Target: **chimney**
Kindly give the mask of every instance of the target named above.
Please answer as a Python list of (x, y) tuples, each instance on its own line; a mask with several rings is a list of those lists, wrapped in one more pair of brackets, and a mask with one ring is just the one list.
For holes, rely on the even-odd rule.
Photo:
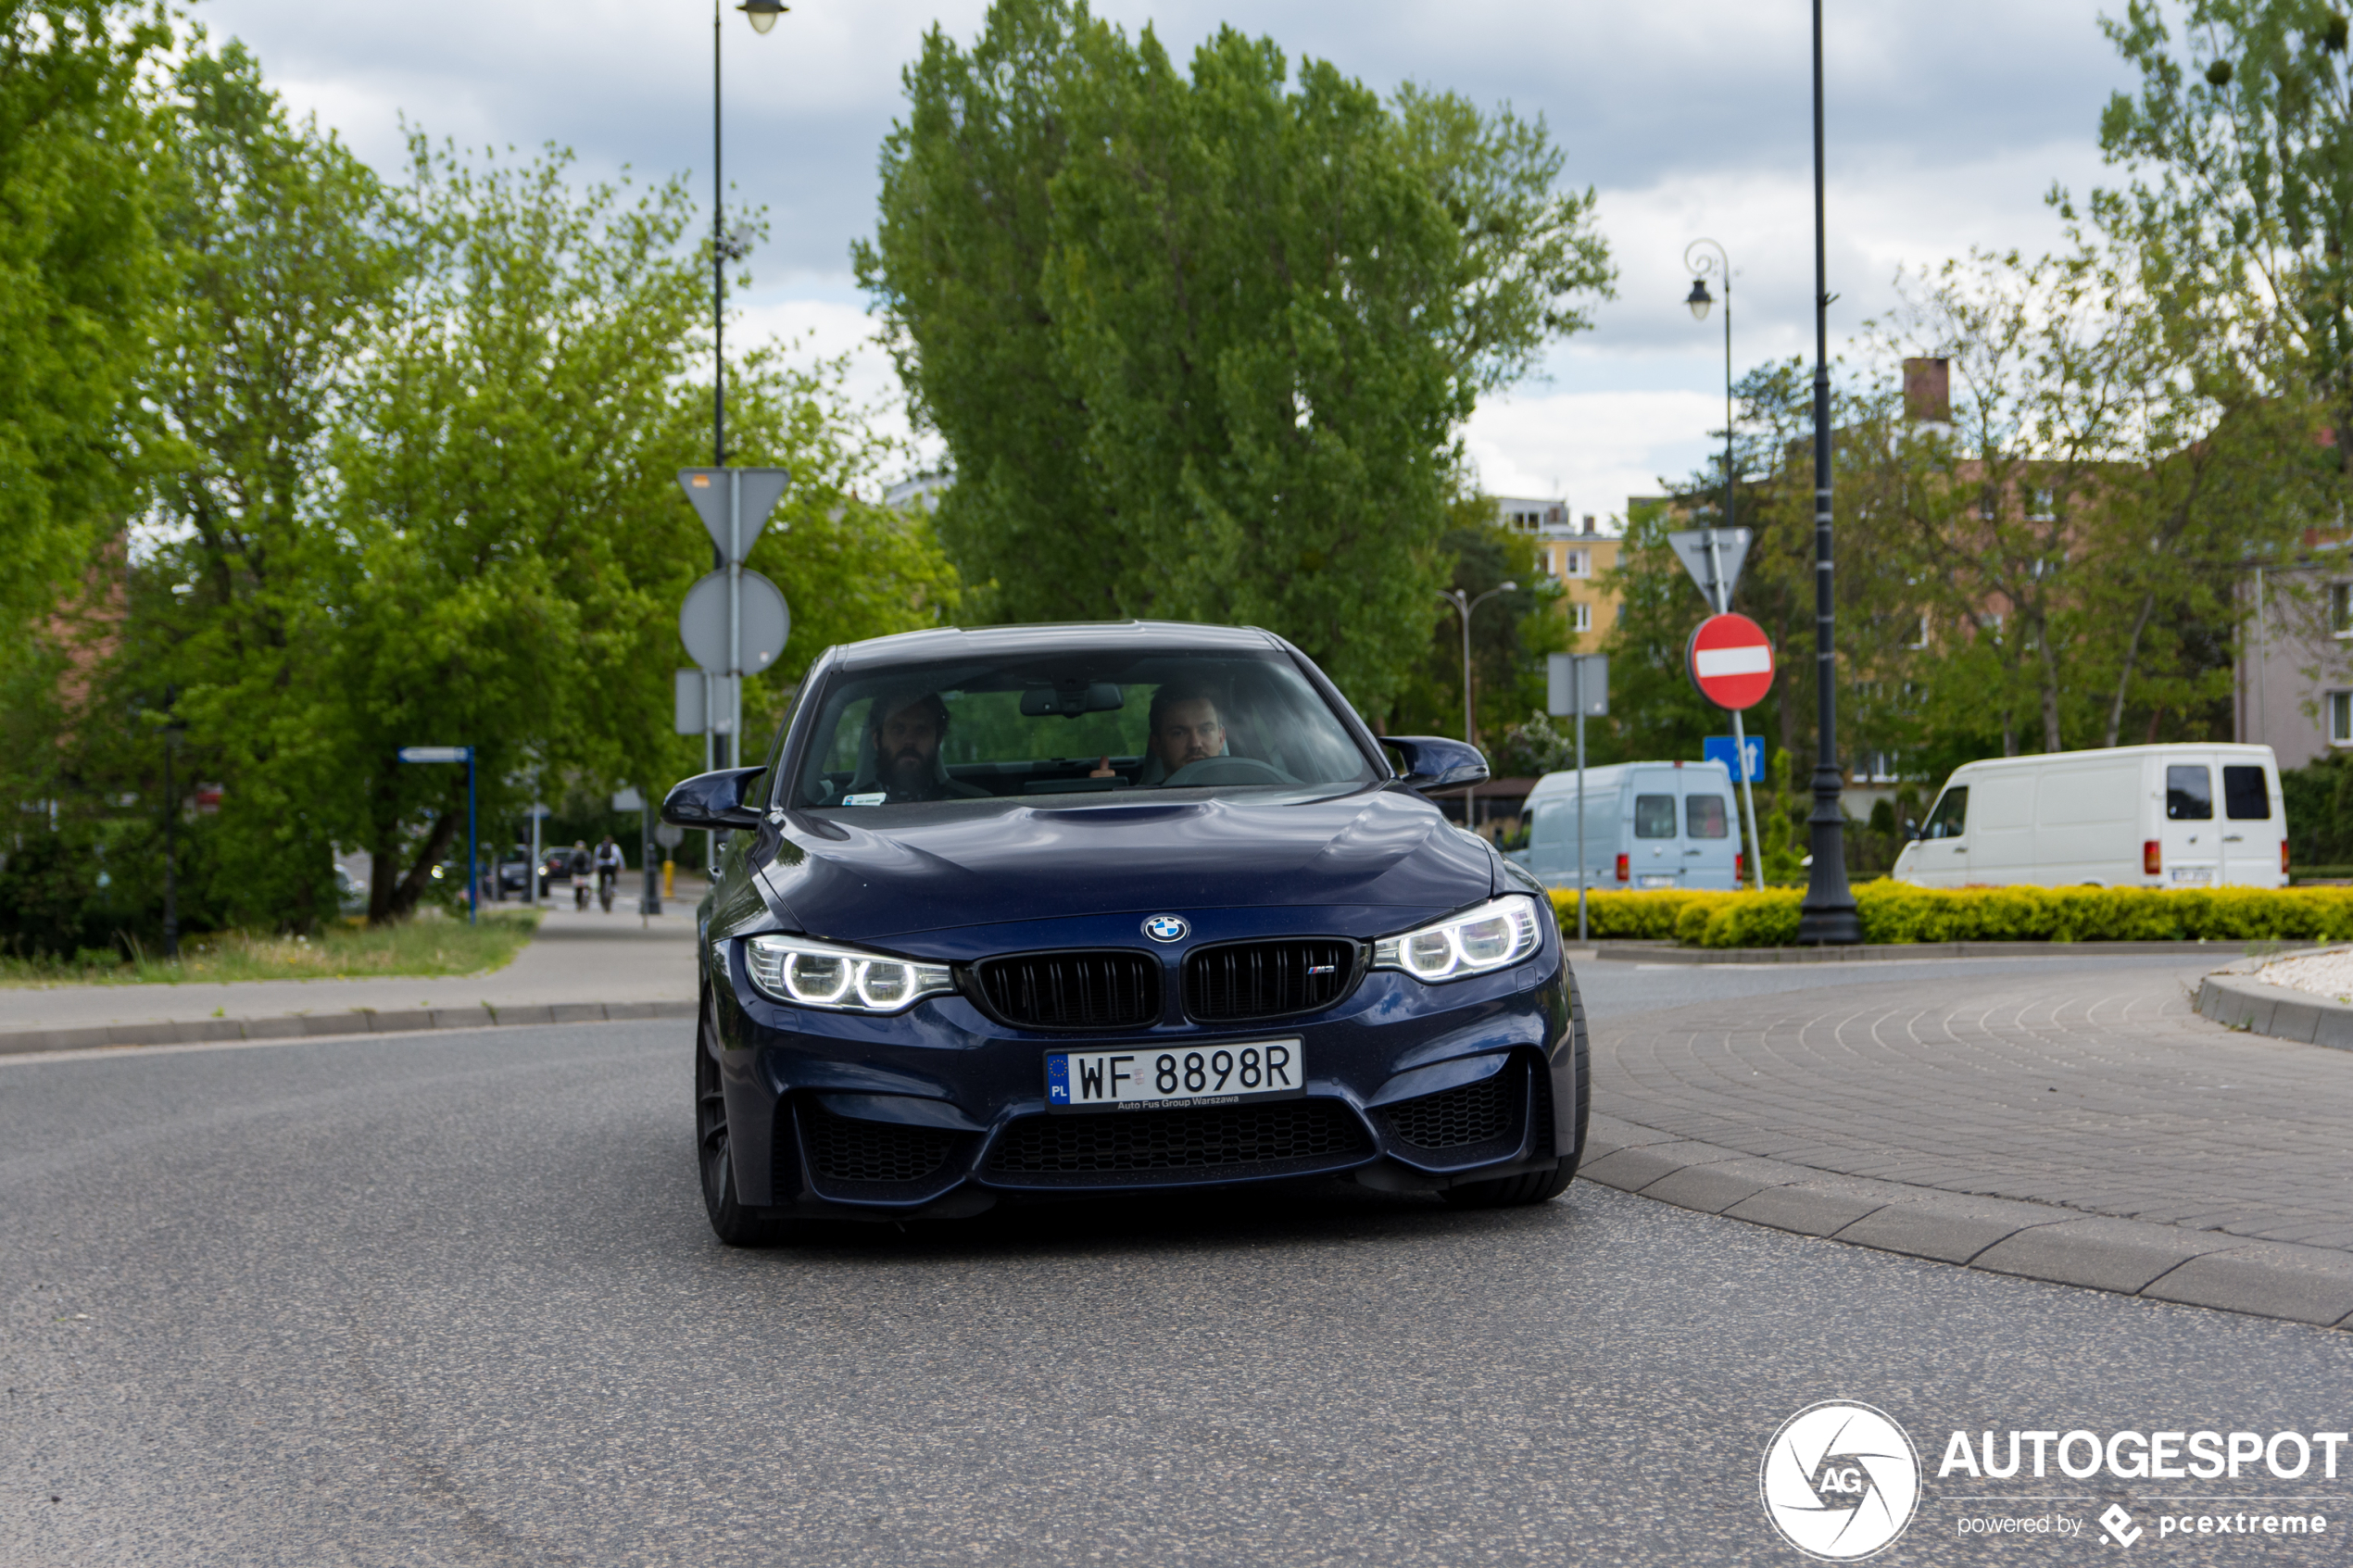
[(1904, 393), (1906, 414), (1910, 420), (1950, 424), (1949, 359), (1942, 358), (1908, 358), (1904, 360)]
[(1596, 517), (1592, 514), (1587, 514), (1583, 516), (1582, 526), (1582, 533), (1587, 535), (1593, 535), (1596, 532)]

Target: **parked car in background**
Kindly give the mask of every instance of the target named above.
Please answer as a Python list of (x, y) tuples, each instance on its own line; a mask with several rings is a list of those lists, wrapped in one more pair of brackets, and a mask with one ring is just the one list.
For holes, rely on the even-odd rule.
[(586, 856), (568, 846), (549, 848), (543, 856), (540, 865), (540, 892), (544, 896), (555, 883), (570, 884), (576, 875), (585, 875), (588, 868)]
[(516, 844), (508, 847), (499, 857), (497, 863), (495, 884), (497, 897), (520, 896), (529, 887), (534, 866), (530, 847), (526, 844)]
[(1133, 622), (911, 633), (828, 650), (813, 662), (768, 766), (722, 771), (678, 784), (661, 807), (673, 826), (726, 832), (718, 874), (697, 913), (701, 1002), (695, 1085), (704, 1199), (712, 1227), (727, 1243), (761, 1243), (800, 1218), (951, 1218), (1005, 1203), (1344, 1177), (1379, 1193), (1424, 1193), (1473, 1208), (1541, 1203), (1564, 1191), (1577, 1169), (1589, 1108), (1584, 1024), (1545, 892), (1486, 843), (1453, 829), (1424, 792), (1478, 783), (1486, 763), (1460, 741), (1374, 735), (1302, 652), (1265, 631)]
[(2177, 743), (1971, 761), (1952, 773), (1917, 839), (1897, 857), (1894, 879), (1927, 886), (2003, 884), (2200, 887), (2225, 884), (2278, 887), (2287, 884), (2287, 837), (2276, 759), (2269, 746)]
[[(1589, 769), (1584, 772), (1584, 862), (1589, 888), (1684, 888), (1730, 890), (1739, 885), (1744, 861), (1735, 788), (1724, 763), (1714, 761), (1647, 761)], [(1578, 885), (1578, 772), (1569, 771), (1544, 774), (1527, 798), (1529, 845), (1513, 857), (1549, 888)]]

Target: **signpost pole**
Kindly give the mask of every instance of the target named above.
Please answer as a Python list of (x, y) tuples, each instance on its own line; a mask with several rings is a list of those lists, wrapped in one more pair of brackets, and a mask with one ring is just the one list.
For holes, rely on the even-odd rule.
[[(1761, 845), (1757, 832), (1742, 710), (1734, 709), (1730, 714), (1749, 846), (1749, 858), (1754, 887), (1762, 891)], [(1710, 581), (1705, 589), (1713, 609), (1718, 613), (1729, 612), (1729, 593), (1723, 580), (1718, 537), (1715, 529), (1709, 529), (1705, 539)], [(1727, 499), (1728, 516), (1732, 495), (1728, 480)]]
[(730, 546), (728, 554), (729, 602), (727, 659), (724, 680), (728, 715), (728, 766), (739, 766), (741, 754), (740, 737), (736, 731), (741, 670), (741, 582), (743, 544), (742, 543), (741, 470), (729, 470)]
[(1585, 735), (1586, 701), (1582, 688), (1585, 671), (1584, 657), (1575, 655), (1572, 664), (1572, 692), (1576, 713), (1575, 725), (1578, 781), (1576, 811), (1578, 877), (1578, 941), (1581, 947), (1588, 940), (1587, 905), (1588, 862), (1585, 813), (1586, 753)]
[(478, 914), (480, 875), (479, 872), (476, 824), (476, 774), (475, 748), (471, 746), (465, 748), (468, 797), (468, 826), (469, 924), (475, 923)]

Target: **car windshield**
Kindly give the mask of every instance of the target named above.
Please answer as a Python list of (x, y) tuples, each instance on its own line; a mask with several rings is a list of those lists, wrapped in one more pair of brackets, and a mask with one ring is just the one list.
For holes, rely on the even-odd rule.
[(944, 800), (1171, 788), (1229, 791), (1370, 783), (1380, 777), (1314, 686), (1280, 654), (1057, 650), (1051, 654), (900, 667), (850, 676), (830, 685), (794, 783), (795, 805), (849, 809)]

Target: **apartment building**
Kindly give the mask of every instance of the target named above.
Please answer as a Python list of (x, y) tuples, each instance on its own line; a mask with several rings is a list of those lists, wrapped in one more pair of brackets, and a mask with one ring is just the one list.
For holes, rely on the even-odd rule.
[(1622, 540), (1597, 532), (1597, 519), (1590, 513), (1575, 523), (1567, 500), (1555, 498), (1497, 497), (1498, 522), (1536, 541), (1539, 572), (1559, 583), (1567, 592), (1559, 606), (1573, 633), (1572, 651), (1594, 652), (1617, 616), (1617, 596), (1603, 585), (1604, 575), (1617, 565)]

